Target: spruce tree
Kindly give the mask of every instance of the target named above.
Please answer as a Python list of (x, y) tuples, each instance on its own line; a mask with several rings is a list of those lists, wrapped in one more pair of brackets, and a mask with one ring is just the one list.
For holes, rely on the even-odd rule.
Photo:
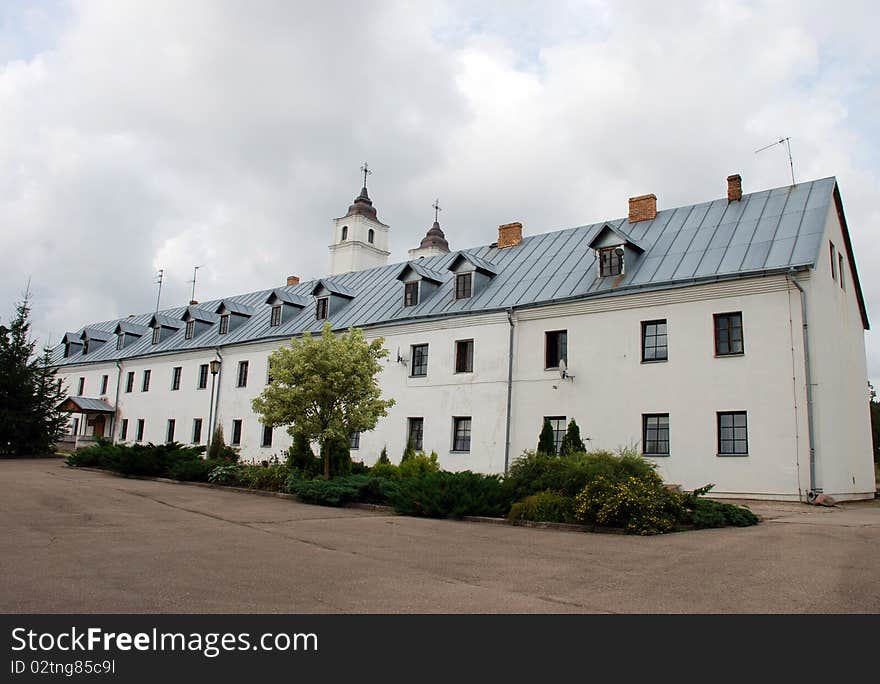
[(560, 455), (564, 456), (575, 453), (585, 452), (586, 448), (580, 436), (580, 429), (573, 417), (568, 424), (566, 433), (561, 442), (560, 447)]
[(554, 430), (549, 420), (545, 418), (542, 429), (540, 434), (537, 448), (537, 452), (549, 455), (554, 455), (556, 454)]

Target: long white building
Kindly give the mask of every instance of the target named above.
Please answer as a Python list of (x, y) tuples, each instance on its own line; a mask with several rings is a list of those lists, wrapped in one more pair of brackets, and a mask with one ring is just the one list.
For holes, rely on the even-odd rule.
[(352, 458), (371, 464), (383, 447), (397, 460), (408, 442), (439, 455), (444, 469), (500, 473), (525, 449), (534, 448), (544, 418), (549, 416), (561, 439), (566, 421), (575, 417), (590, 449), (633, 446), (657, 463), (665, 480), (691, 489), (712, 482), (718, 495), (800, 500), (820, 491), (844, 500), (873, 497), (875, 489), (867, 394), (864, 336), (868, 320), (838, 186), (834, 177), (743, 195), (739, 176), (729, 177), (727, 197), (658, 212), (654, 195), (630, 198), (628, 217), (525, 237), (520, 223), (500, 225), (497, 243), (454, 252), (436, 221), (408, 262), (387, 265), (389, 225), (380, 222), (365, 187), (344, 216), (332, 222), (329, 277), (304, 283), (295, 277), (259, 292), (88, 325), (66, 335), (52, 357), (70, 397), (71, 432), (82, 438), (102, 434), (117, 441), (206, 443), (213, 425), (222, 425), (228, 442), (240, 447), (243, 459), (259, 461), (284, 453), (291, 440), (284, 429), (264, 429), (250, 405), (268, 382), (267, 356), (293, 336), (320, 331), (326, 320), (337, 330), (361, 326), (368, 338), (383, 337), (390, 352), (380, 376), (382, 391), (397, 403), (372, 432), (352, 436)]

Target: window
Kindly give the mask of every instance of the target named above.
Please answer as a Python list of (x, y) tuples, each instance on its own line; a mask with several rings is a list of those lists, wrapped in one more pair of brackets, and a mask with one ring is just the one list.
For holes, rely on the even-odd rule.
[(142, 386), (142, 392), (145, 392), (149, 391), (151, 376), (151, 370), (148, 369), (143, 371)]
[(409, 447), (420, 452), (423, 448), (423, 431), (424, 421), (423, 417), (409, 417), (408, 422), (407, 443)]
[(348, 236), (348, 227), (343, 225), (341, 237), (341, 241), (346, 241)]
[(455, 346), (455, 373), (468, 373), (473, 371), (473, 359), (474, 341), (472, 340), (464, 340), (456, 341)]
[(360, 445), (360, 432), (353, 432), (350, 437), (350, 449), (354, 450), (358, 450)]
[(667, 336), (667, 324), (665, 319), (660, 320), (646, 321), (642, 322), (642, 362), (661, 361), (665, 361), (668, 359)]
[(192, 444), (201, 444), (202, 422), (202, 418), (195, 418), (193, 421)]
[(545, 369), (549, 369), (558, 368), (561, 360), (567, 361), (567, 331), (562, 330), (560, 331), (551, 331), (545, 332)]
[(623, 271), (623, 257), (624, 251), (623, 247), (616, 247), (599, 249), (600, 277), (620, 275)]
[(172, 371), (172, 381), (171, 390), (179, 390), (180, 386), (182, 367), (174, 367)]
[(264, 424), (262, 432), (261, 447), (272, 447), (273, 428)]
[(237, 385), (238, 388), (246, 387), (247, 383), (249, 362), (245, 360), (246, 361), (240, 361), (238, 366)]
[(428, 357), (428, 344), (421, 344), (411, 346), (411, 377), (422, 377), (427, 375)]
[(270, 327), (276, 327), (281, 324), (282, 314), (282, 305), (276, 305), (272, 307), (271, 312)]
[(121, 421), (120, 440), (124, 442), (127, 438), (128, 426), (128, 419), (124, 419)]
[(101, 381), (101, 386), (100, 395), (106, 395), (108, 386), (108, 375), (103, 375)]
[(191, 320), (186, 323), (185, 334), (185, 339), (189, 340), (193, 338), (194, 332), (195, 321)]
[(132, 371), (128, 372), (126, 382), (126, 390), (125, 388), (126, 393), (131, 393), (133, 390), (134, 379), (136, 374)]
[(455, 293), (455, 299), (461, 299), (470, 298), (472, 295), (472, 273), (456, 274)]
[(83, 349), (82, 351), (83, 355), (87, 355), (89, 352), (89, 340), (87, 337), (83, 342)]
[(453, 446), (452, 451), (461, 452), (469, 452), (471, 441), (471, 417), (453, 417)]
[(418, 304), (419, 294), (419, 282), (417, 281), (409, 282), (404, 284), (404, 307), (410, 307)]
[(669, 414), (643, 414), (642, 418), (643, 428), (642, 432), (643, 454), (646, 456), (669, 456)]
[(837, 265), (836, 251), (835, 247), (833, 243), (829, 241), (829, 246), (830, 262), (832, 279), (836, 281), (837, 279)]
[(136, 440), (137, 442), (141, 442), (144, 438), (145, 420), (143, 419), (138, 419), (137, 423)]
[(368, 242), (373, 245), (374, 241), (375, 233), (373, 229), (369, 229), (368, 232)]
[(559, 453), (563, 437), (564, 437), (567, 431), (567, 421), (566, 416), (545, 416), (544, 420), (550, 422), (554, 435), (554, 443), (555, 453)]
[(221, 315), (220, 320), (219, 334), (224, 335), (228, 333), (229, 326), (230, 314)]
[(327, 319), (328, 315), (328, 298), (324, 297), (316, 299), (316, 319), (321, 320)]
[(209, 370), (209, 364), (202, 364), (199, 366), (198, 385), (197, 384), (198, 389), (206, 389)]
[(72, 430), (70, 434), (77, 435), (79, 432), (79, 418), (74, 417), (72, 423)]
[(175, 419), (170, 419), (167, 421), (166, 442), (169, 443), (174, 441), (175, 427), (176, 422)]
[(838, 254), (838, 261), (840, 280), (839, 279), (841, 289), (845, 291), (846, 289), (845, 285), (844, 268), (844, 263), (842, 254)]
[(718, 455), (735, 456), (748, 456), (747, 421), (747, 412), (742, 411), (738, 412), (717, 412), (718, 438)]
[(79, 378), (77, 396), (83, 396), (84, 392), (85, 384), (85, 380), (84, 376)]
[(715, 330), (715, 349), (716, 355), (735, 355), (744, 354), (742, 317), (741, 312), (732, 312), (734, 313), (714, 314)]
[(158, 326), (153, 329), (152, 340), (152, 344), (155, 345), (159, 343), (160, 339), (161, 332), (161, 328)]
[(232, 421), (232, 434), (231, 445), (240, 445), (241, 441), (242, 423), (242, 419), (237, 419)]
[(122, 350), (124, 346), (124, 340), (125, 336), (124, 333), (119, 333), (117, 336), (117, 340), (116, 349), (118, 350)]

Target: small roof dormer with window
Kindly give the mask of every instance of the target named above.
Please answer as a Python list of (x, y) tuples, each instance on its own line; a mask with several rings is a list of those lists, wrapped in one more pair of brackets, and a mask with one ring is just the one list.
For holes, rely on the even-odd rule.
[(610, 223), (606, 223), (587, 246), (596, 252), (597, 268), (596, 277), (601, 278), (611, 277), (619, 278), (625, 275), (627, 266), (634, 264), (640, 255), (645, 252), (645, 248), (620, 228)]
[(186, 325), (184, 338), (187, 340), (192, 339), (209, 329), (213, 325), (218, 322), (219, 316), (215, 313), (198, 307), (191, 305), (186, 308), (180, 320)]
[(159, 313), (153, 315), (148, 326), (153, 329), (152, 336), (152, 344), (156, 345), (164, 341), (176, 333), (184, 325), (181, 321), (172, 317)]
[(219, 335), (225, 335), (234, 330), (247, 321), (256, 311), (253, 307), (230, 300), (223, 300), (216, 309), (215, 313), (219, 315)]
[(476, 296), (486, 288), (497, 273), (497, 269), (491, 262), (471, 254), (460, 252), (453, 258), (447, 269), (455, 274), (453, 294), (455, 300), (468, 299)]
[(114, 329), (114, 333), (117, 337), (116, 350), (122, 350), (127, 345), (134, 342), (150, 332), (150, 327), (136, 324), (125, 321), (120, 321)]
[(397, 279), (403, 283), (403, 294), (402, 303), (405, 308), (415, 306), (429, 298), (443, 284), (443, 275), (425, 266), (419, 260), (402, 265), (397, 275)]
[(81, 338), (81, 333), (66, 332), (61, 342), (64, 344), (64, 358), (69, 358), (78, 354), (82, 351), (83, 346), (83, 342)]
[(355, 297), (355, 293), (345, 286), (335, 283), (328, 279), (321, 279), (316, 282), (312, 290), (312, 295), (315, 299), (316, 313), (317, 320), (324, 320), (336, 314), (350, 302)]
[(82, 332), (80, 336), (82, 343), (82, 353), (85, 355), (99, 347), (109, 340), (113, 336), (109, 332), (93, 329), (95, 328), (85, 328)]
[(282, 289), (276, 289), (271, 292), (264, 302), (271, 307), (270, 314), (270, 327), (277, 327), (292, 320), (304, 310), (310, 301), (299, 295), (288, 292)]

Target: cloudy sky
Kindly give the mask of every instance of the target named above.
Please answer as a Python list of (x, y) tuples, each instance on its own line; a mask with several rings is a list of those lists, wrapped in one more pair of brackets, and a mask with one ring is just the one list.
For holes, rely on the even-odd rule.
[[(0, 0), (0, 319), (6, 319), (31, 277), (36, 334), (53, 341), (88, 322), (153, 310), (156, 269), (166, 269), (163, 306), (186, 304), (193, 265), (200, 265), (197, 299), (208, 299), (282, 284), (289, 273), (309, 278), (325, 274), (331, 219), (343, 214), (360, 187), (359, 167), (366, 159), (374, 169), (369, 188), (381, 219), (392, 226), (392, 260), (402, 260), (431, 224), (433, 198), (441, 199), (441, 220), (453, 249), (492, 242), (499, 224), (520, 219), (530, 234), (624, 215), (631, 195), (655, 192), (661, 209), (723, 196), (727, 174), (741, 172), (746, 192), (789, 183), (787, 156), (780, 145), (756, 156), (754, 149), (790, 135), (798, 180), (838, 176), (873, 323), (880, 325), (880, 251), (878, 206), (880, 78), (875, 3), (837, 1), (831, 14), (826, 2), (562, 2), (302, 2), (259, 0)], [(880, 334), (870, 333), (868, 340), (869, 375), (880, 380)]]

